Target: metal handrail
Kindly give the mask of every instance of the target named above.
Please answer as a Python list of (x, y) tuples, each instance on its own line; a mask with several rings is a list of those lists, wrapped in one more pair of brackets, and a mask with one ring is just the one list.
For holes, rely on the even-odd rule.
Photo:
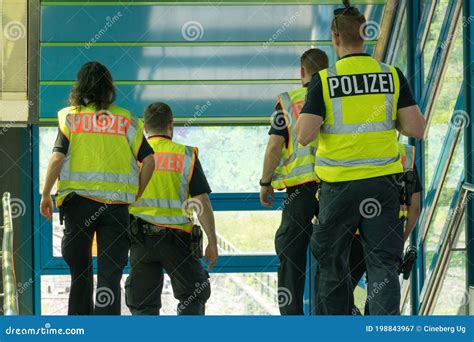
[(462, 220), (464, 216), (464, 208), (470, 197), (471, 192), (474, 190), (474, 186), (470, 184), (464, 184), (460, 181), (457, 192), (453, 198), (451, 209), (450, 211), (435, 252), (429, 272), (421, 292), (420, 299), (420, 306), (419, 315), (429, 315), (433, 314), (444, 281), (455, 244), (459, 237)]
[(3, 315), (18, 315), (18, 297), (16, 285), (16, 280), (14, 270), (13, 245), (13, 228), (11, 206), (10, 197), (10, 193), (7, 192), (3, 194), (2, 202), (3, 210), (3, 229), (2, 252), (1, 258), (3, 287)]

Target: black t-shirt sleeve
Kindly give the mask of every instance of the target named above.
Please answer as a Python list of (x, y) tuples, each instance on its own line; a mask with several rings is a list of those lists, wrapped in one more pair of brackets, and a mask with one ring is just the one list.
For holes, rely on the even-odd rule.
[(397, 105), (397, 109), (401, 109), (407, 107), (412, 106), (417, 104), (412, 94), (412, 92), (407, 80), (400, 69), (396, 68), (395, 68), (398, 74), (398, 76), (400, 84), (400, 92), (398, 101)]
[(66, 136), (62, 133), (60, 129), (58, 129), (58, 132), (56, 140), (54, 145), (53, 152), (59, 152), (64, 154), (65, 155), (67, 154), (69, 146), (69, 141)]
[(137, 160), (140, 162), (142, 162), (147, 156), (155, 154), (154, 153), (154, 151), (152, 147), (150, 146), (145, 137), (144, 136), (140, 147), (140, 148), (138, 152)]
[(313, 76), (308, 88), (308, 92), (306, 96), (305, 103), (300, 113), (312, 114), (320, 116), (324, 118), (326, 114), (326, 110), (323, 95), (323, 91), (321, 78), (318, 72)]
[(275, 135), (282, 136), (285, 140), (285, 142), (287, 142), (289, 137), (287, 124), (283, 113), (282, 108), (280, 103), (277, 103), (274, 114), (272, 118), (272, 124), (270, 129), (268, 133), (270, 135)]
[(190, 183), (189, 190), (190, 196), (193, 197), (203, 194), (207, 193), (208, 194), (212, 192), (198, 157), (196, 159), (192, 176)]

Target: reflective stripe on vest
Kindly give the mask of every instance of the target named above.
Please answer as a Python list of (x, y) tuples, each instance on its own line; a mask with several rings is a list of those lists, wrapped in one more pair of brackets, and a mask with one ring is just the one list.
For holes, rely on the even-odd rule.
[(294, 130), (299, 113), (302, 109), (307, 90), (306, 88), (300, 88), (279, 95), (279, 101), (288, 131), (288, 146), (283, 148), (281, 155), (280, 160), (272, 178), (272, 186), (277, 189), (281, 190), (290, 187), (318, 180), (314, 170), (314, 163), (317, 147), (317, 139), (307, 146), (303, 146), (298, 143)]
[(152, 177), (140, 199), (129, 207), (129, 212), (151, 224), (171, 228), (178, 229), (190, 233), (192, 229), (192, 225), (191, 220), (186, 210), (186, 204), (189, 197), (189, 183), (193, 170), (197, 153), (196, 148), (175, 143), (168, 139), (163, 137), (152, 137), (148, 140), (155, 153), (155, 169)]
[(135, 199), (138, 188), (139, 179), (137, 162), (135, 156), (138, 152), (139, 146), (137, 142), (143, 140), (143, 127), (140, 121), (126, 110), (112, 104), (107, 111), (99, 111), (95, 112), (93, 106), (73, 107), (67, 107), (58, 113), (59, 127), (70, 141), (70, 145), (60, 172), (58, 187), (58, 193), (56, 197), (57, 206), (61, 205), (65, 197), (72, 192), (100, 201), (108, 203), (132, 203)]
[(397, 71), (393, 67), (378, 62), (370, 56), (352, 56), (338, 60), (336, 65), (320, 72), (323, 96), (325, 104), (326, 113), (320, 133), (316, 161), (316, 172), (319, 178), (328, 182), (337, 182), (371, 178), (402, 172), (397, 145), (396, 126), (396, 110), (400, 87)]

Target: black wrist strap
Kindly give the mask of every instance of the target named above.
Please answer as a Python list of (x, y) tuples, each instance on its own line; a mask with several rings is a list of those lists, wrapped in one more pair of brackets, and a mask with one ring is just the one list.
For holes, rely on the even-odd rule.
[(263, 182), (261, 179), (259, 183), (261, 187), (262, 186), (271, 186), (271, 181), (269, 182)]

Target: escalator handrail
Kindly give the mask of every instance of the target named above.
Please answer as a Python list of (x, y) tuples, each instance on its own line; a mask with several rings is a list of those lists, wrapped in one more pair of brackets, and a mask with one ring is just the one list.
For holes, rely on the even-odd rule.
[(3, 210), (3, 229), (2, 252), (2, 270), (3, 292), (3, 313), (5, 316), (10, 315), (18, 315), (18, 296), (16, 284), (16, 279), (14, 269), (13, 242), (13, 226), (10, 197), (10, 193), (7, 192), (3, 194), (2, 202)]

